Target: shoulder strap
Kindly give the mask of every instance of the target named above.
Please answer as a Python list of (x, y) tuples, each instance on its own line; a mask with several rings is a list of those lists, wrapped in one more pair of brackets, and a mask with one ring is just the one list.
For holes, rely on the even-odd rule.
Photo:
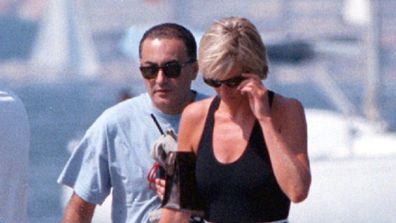
[(209, 109), (208, 114), (213, 114), (218, 107), (220, 103), (220, 99), (219, 96), (215, 96), (210, 105)]
[(217, 109), (220, 103), (220, 98), (217, 96), (215, 96), (211, 103), (208, 111), (206, 120), (205, 124), (205, 128), (208, 127), (213, 128), (214, 118), (214, 113)]
[(205, 151), (210, 148), (211, 148), (212, 144), (212, 134), (214, 122), (214, 113), (218, 107), (220, 102), (220, 98), (216, 95), (210, 104), (205, 122), (204, 127), (199, 144), (197, 153), (200, 153), (201, 151)]
[(275, 94), (273, 91), (269, 90), (268, 93), (268, 98), (270, 107), (272, 107), (272, 105)]

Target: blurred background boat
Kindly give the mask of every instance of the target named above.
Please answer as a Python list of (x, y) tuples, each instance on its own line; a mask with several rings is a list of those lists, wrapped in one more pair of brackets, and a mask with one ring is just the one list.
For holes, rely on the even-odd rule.
[[(56, 179), (69, 156), (66, 147), (81, 136), (85, 130), (104, 109), (118, 102), (120, 92), (127, 91), (132, 95), (145, 91), (137, 67), (137, 50), (138, 42), (145, 29), (154, 24), (167, 21), (179, 22), (191, 28), (198, 39), (213, 20), (228, 15), (246, 16), (255, 23), (268, 47), (270, 62), (270, 76), (264, 83), (276, 91), (301, 100), (306, 109), (313, 180), (310, 196), (303, 203), (292, 206), (290, 218), (291, 222), (395, 222), (396, 189), (396, 122), (394, 98), (396, 94), (396, 78), (394, 74), (396, 53), (396, 14), (392, 9), (396, 6), (396, 2), (383, 0), (295, 0), (243, 1), (234, 0), (205, 2), (194, 0), (189, 1), (175, 0), (90, 0), (84, 1), (68, 0), (2, 0), (0, 6), (0, 80), (6, 83), (19, 94), (27, 107), (32, 127), (31, 169), (29, 207), (30, 222), (58, 222), (62, 214), (64, 202), (68, 195), (61, 186), (56, 184)], [(97, 210), (96, 222), (108, 222), (110, 211), (107, 203)], [(212, 90), (204, 85), (200, 76), (194, 84), (194, 88), (212, 94)]]

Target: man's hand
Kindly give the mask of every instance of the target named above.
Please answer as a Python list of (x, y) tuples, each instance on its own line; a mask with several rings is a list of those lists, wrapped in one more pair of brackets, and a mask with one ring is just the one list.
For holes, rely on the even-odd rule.
[(165, 191), (165, 186), (166, 182), (165, 180), (160, 178), (156, 178), (155, 181), (155, 186), (157, 194), (161, 200), (162, 202), (163, 198)]
[(171, 151), (176, 151), (177, 149), (177, 139), (173, 131), (171, 130), (167, 130), (166, 134), (161, 135), (155, 142), (153, 147), (151, 153), (152, 158), (157, 161), (160, 165), (160, 166), (165, 167), (165, 161), (167, 157), (167, 154)]

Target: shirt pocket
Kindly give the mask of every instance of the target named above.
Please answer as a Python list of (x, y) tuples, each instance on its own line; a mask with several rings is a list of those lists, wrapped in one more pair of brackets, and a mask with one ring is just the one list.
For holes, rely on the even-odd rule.
[(129, 173), (128, 179), (126, 183), (126, 201), (128, 206), (132, 206), (139, 205), (139, 203), (143, 203), (150, 199), (154, 196), (156, 196), (156, 193), (152, 190), (149, 187), (147, 179), (147, 172), (142, 167), (138, 166), (134, 168), (133, 167), (133, 171)]
[(117, 151), (119, 152), (118, 157), (122, 160), (118, 164), (120, 168), (118, 175), (122, 176), (122, 182), (125, 192), (125, 200), (128, 206), (136, 205), (140, 202), (144, 202), (149, 199), (150, 199), (157, 194), (150, 189), (147, 179), (147, 174), (151, 167), (150, 154), (144, 150), (139, 148), (145, 147), (137, 142), (131, 142), (131, 144), (127, 143), (123, 143), (123, 149)]

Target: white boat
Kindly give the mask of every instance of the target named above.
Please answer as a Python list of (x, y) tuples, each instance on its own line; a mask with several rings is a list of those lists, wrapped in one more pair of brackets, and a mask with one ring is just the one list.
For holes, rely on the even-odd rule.
[(395, 208), (396, 204), (396, 196), (395, 192), (396, 184), (396, 134), (385, 131), (382, 125), (364, 118), (347, 115), (328, 110), (306, 109), (306, 115), (308, 126), (308, 141), (309, 155), (311, 162), (312, 183), (308, 198), (301, 203), (292, 205), (289, 218), (291, 222), (296, 223), (322, 222), (320, 223), (349, 222), (396, 222)]
[(358, 222), (362, 223), (379, 222), (396, 222), (395, 208), (396, 206), (396, 196), (395, 192), (396, 184), (396, 155), (391, 156), (384, 156), (373, 158), (364, 158), (360, 157), (315, 161), (311, 162), (312, 182), (308, 198), (304, 202), (297, 204), (292, 204), (291, 211), (289, 216), (290, 222), (297, 223), (335, 223)]

